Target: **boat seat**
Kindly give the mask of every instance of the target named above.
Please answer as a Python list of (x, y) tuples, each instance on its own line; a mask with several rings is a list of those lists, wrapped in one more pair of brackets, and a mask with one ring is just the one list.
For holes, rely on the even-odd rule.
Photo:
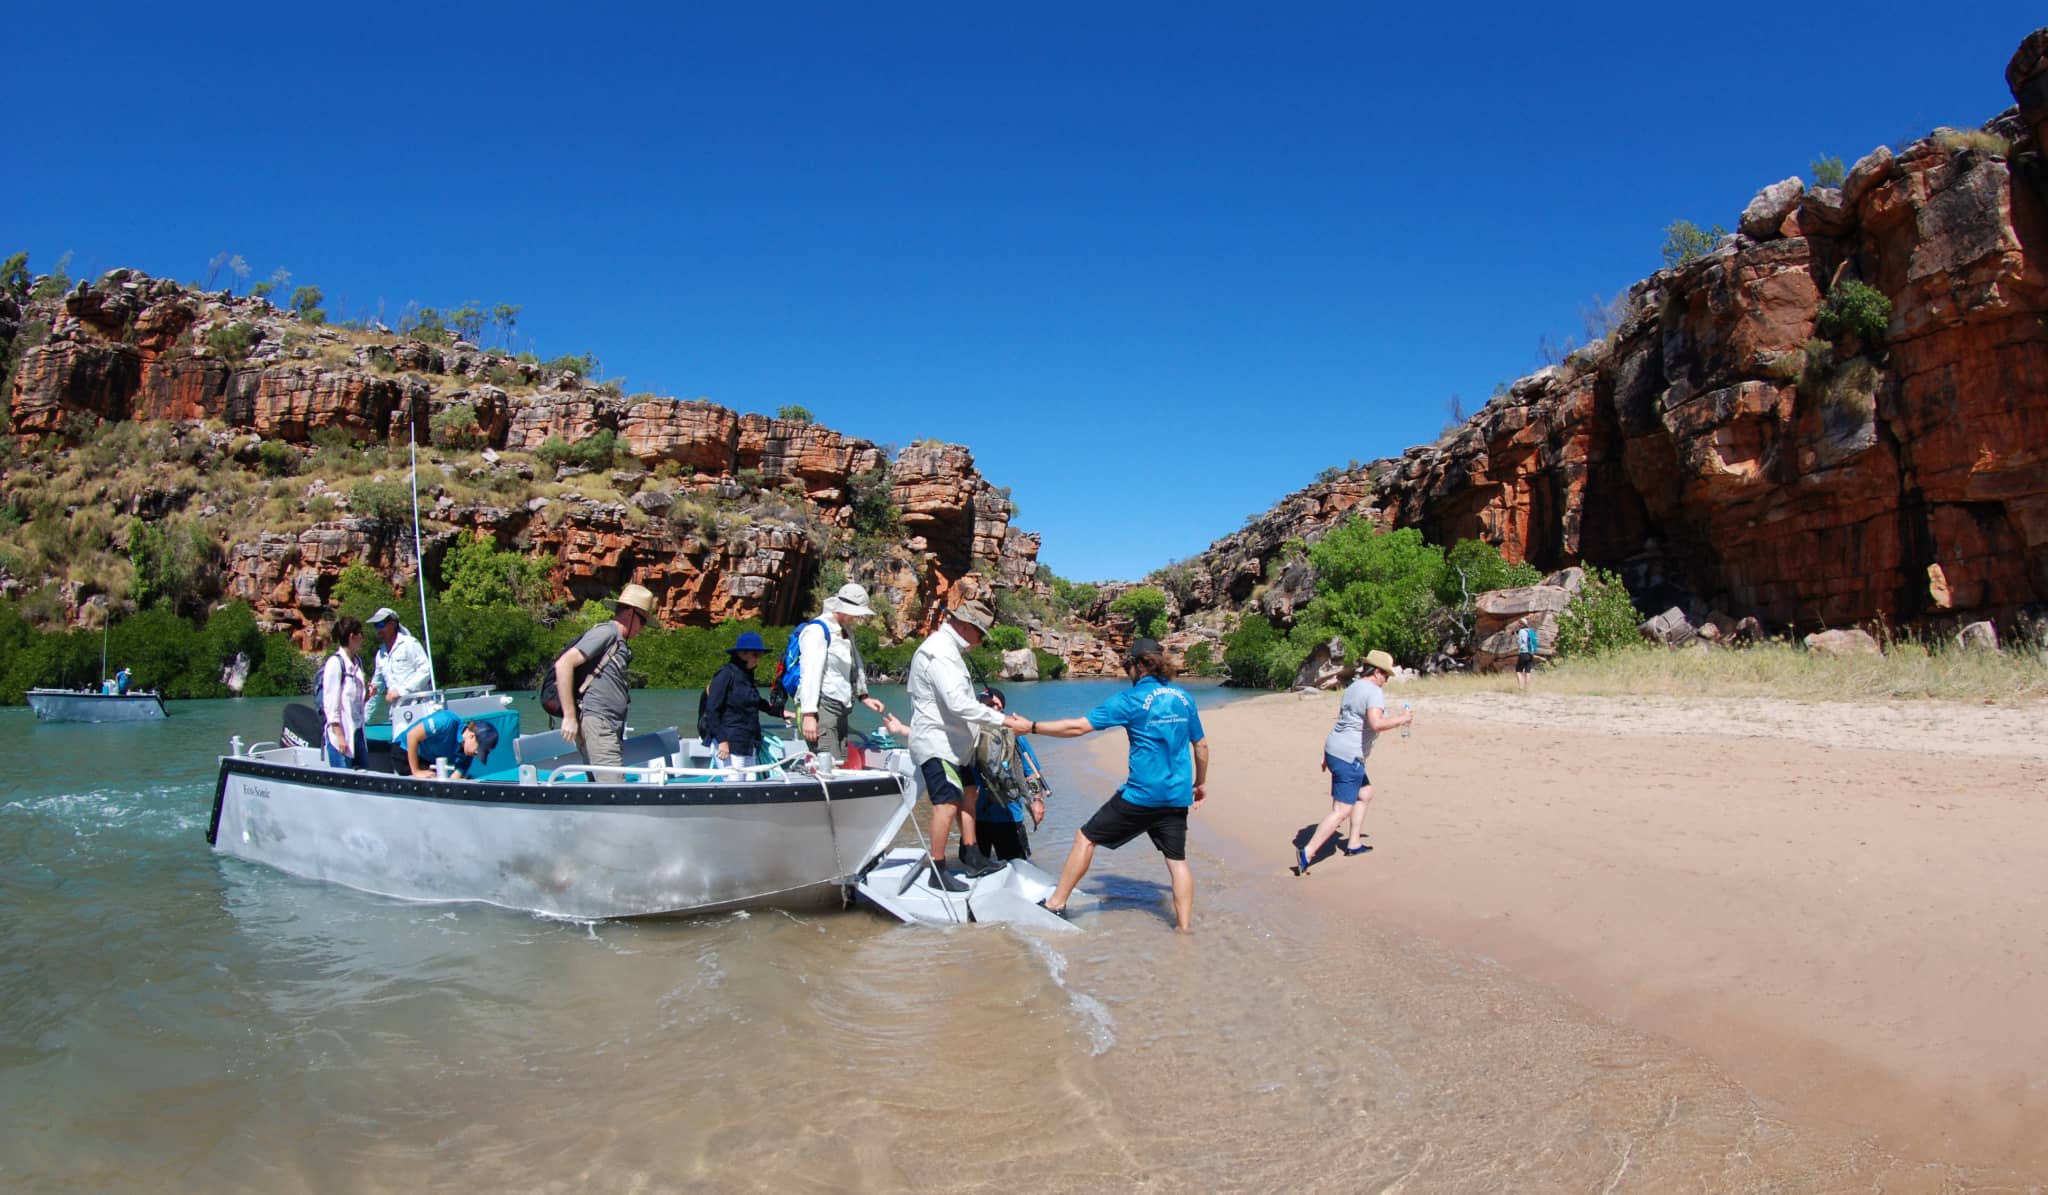
[[(544, 772), (551, 768), (572, 766), (583, 762), (580, 753), (569, 747), (557, 729), (521, 736), (514, 742), (514, 758), (519, 765), (529, 764)], [(679, 734), (671, 727), (628, 737), (622, 744), (622, 763), (627, 766), (644, 764), (676, 754), (680, 749)]]

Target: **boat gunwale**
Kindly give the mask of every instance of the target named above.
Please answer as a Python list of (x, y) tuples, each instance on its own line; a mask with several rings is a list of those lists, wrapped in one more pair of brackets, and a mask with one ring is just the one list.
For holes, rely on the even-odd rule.
[(717, 783), (678, 785), (561, 783), (547, 784), (502, 780), (419, 779), (395, 774), (294, 765), (223, 755), (207, 835), (207, 842), (215, 844), (230, 774), (316, 786), (393, 799), (467, 802), (479, 806), (538, 806), (571, 809), (607, 809), (641, 807), (717, 807), (826, 801), (891, 796), (901, 798), (907, 791), (902, 779), (886, 772), (863, 776), (799, 777), (768, 783)]

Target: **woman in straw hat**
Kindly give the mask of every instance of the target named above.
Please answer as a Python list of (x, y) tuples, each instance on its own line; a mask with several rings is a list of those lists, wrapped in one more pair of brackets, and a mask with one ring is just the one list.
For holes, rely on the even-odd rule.
[(1331, 776), (1332, 811), (1318, 826), (1304, 847), (1297, 847), (1295, 874), (1305, 876), (1321, 848), (1348, 820), (1346, 855), (1360, 855), (1371, 849), (1362, 841), (1364, 816), (1374, 793), (1364, 765), (1380, 732), (1396, 728), (1414, 720), (1412, 711), (1393, 716), (1387, 715), (1383, 685), (1391, 678), (1395, 663), (1383, 649), (1366, 653), (1364, 670), (1344, 691), (1335, 725), (1325, 741), (1322, 769)]
[(627, 584), (614, 602), (615, 617), (590, 629), (555, 661), (556, 684), (563, 710), (562, 735), (578, 749), (586, 763), (597, 766), (621, 767), (623, 738), (629, 701), (628, 670), (632, 655), (629, 642), (653, 617), (654, 603), (652, 592), (638, 584)]

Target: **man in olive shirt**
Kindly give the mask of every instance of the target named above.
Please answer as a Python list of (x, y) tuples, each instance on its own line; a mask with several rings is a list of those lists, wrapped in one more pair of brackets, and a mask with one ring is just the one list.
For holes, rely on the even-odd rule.
[(651, 591), (637, 584), (627, 584), (615, 602), (615, 618), (591, 628), (555, 662), (556, 684), (563, 711), (562, 734), (592, 766), (622, 767), (622, 748), (629, 700), (628, 671), (632, 653), (628, 642), (652, 618), (654, 603)]

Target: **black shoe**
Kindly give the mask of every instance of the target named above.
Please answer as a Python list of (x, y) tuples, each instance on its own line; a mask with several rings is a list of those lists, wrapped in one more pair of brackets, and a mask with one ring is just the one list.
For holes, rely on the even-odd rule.
[(1047, 904), (1045, 899), (1037, 902), (1039, 907), (1051, 914), (1063, 920), (1070, 920), (1067, 908), (1063, 906), (1058, 909), (1050, 908)]
[(996, 873), (1007, 865), (980, 846), (962, 846), (961, 853), (961, 862), (964, 873), (971, 877), (978, 878)]
[(970, 886), (965, 882), (945, 871), (934, 863), (930, 869), (931, 873), (925, 881), (927, 886), (936, 891), (952, 893), (963, 893), (969, 891)]

